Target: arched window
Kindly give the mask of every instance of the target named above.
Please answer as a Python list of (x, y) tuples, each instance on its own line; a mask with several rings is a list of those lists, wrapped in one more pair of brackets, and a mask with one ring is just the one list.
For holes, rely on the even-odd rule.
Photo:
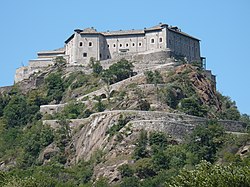
[(92, 45), (92, 42), (89, 42), (89, 47), (93, 46)]
[(164, 40), (160, 37), (159, 40), (160, 43)]
[(154, 42), (155, 44), (155, 41), (153, 37), (151, 40), (152, 45)]
[(81, 48), (83, 46), (83, 42), (80, 42), (79, 45)]

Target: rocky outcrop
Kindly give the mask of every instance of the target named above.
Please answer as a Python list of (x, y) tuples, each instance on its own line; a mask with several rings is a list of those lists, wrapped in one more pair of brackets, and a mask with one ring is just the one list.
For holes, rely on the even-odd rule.
[[(150, 131), (159, 131), (164, 132), (178, 141), (182, 141), (185, 136), (191, 133), (195, 126), (206, 123), (207, 119), (181, 114), (151, 111), (145, 111), (125, 110), (123, 111), (110, 111), (92, 114), (89, 118), (80, 120), (80, 119), (75, 120), (76, 124), (76, 129), (74, 126), (74, 120), (70, 120), (71, 128), (75, 128), (75, 133), (72, 138), (72, 141), (68, 147), (74, 153), (68, 161), (69, 164), (77, 162), (82, 159), (87, 160), (94, 154), (96, 150), (101, 150), (108, 153), (109, 157), (116, 157), (113, 155), (118, 155), (122, 154), (129, 155), (133, 149), (133, 143), (139, 132), (143, 129)], [(119, 132), (122, 137), (122, 141), (117, 141), (117, 136), (110, 137), (107, 130), (117, 123), (120, 116), (123, 116), (128, 122)], [(246, 130), (245, 124), (243, 123), (232, 121), (219, 121), (224, 127), (226, 131), (235, 132), (240, 132), (244, 133)], [(45, 124), (56, 123), (56, 120), (47, 120)]]
[(49, 145), (40, 153), (40, 154), (38, 159), (40, 162), (45, 164), (46, 163), (50, 161), (50, 157), (51, 158), (59, 152), (60, 152), (60, 149), (55, 145), (57, 144), (53, 143)]

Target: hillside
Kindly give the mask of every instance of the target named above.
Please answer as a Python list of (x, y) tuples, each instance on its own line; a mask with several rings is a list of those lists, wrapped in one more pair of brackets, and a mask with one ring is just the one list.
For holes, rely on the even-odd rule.
[[(250, 118), (247, 114), (241, 115), (234, 101), (216, 91), (216, 83), (212, 76), (197, 63), (188, 64), (183, 61), (173, 59), (164, 64), (157, 64), (143, 71), (138, 71), (138, 64), (122, 59), (111, 65), (104, 68), (101, 63), (91, 60), (89, 67), (68, 67), (63, 58), (59, 57), (54, 65), (16, 84), (11, 88), (1, 90), (0, 105), (0, 185), (5, 186), (170, 186), (226, 186), (230, 184), (237, 186), (250, 186), (249, 167), (250, 161), (249, 152), (250, 138), (249, 134)], [(230, 176), (229, 171), (235, 171), (234, 177)], [(205, 171), (212, 174), (206, 176)], [(207, 183), (201, 183), (206, 179)], [(215, 180), (219, 181), (216, 185)]]

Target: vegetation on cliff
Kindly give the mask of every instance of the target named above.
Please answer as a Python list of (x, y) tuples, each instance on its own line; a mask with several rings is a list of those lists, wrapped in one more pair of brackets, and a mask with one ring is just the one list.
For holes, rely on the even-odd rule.
[[(238, 120), (244, 122), (246, 126), (250, 127), (250, 116), (245, 114), (240, 115), (235, 103), (229, 98), (216, 91), (215, 86), (200, 67), (189, 64), (184, 64), (167, 71), (147, 71), (141, 79), (122, 86), (119, 90), (111, 91), (111, 85), (135, 75), (132, 63), (123, 59), (104, 70), (99, 62), (92, 61), (90, 65), (93, 69), (93, 74), (87, 74), (80, 71), (69, 73), (65, 71), (65, 64), (62, 59), (58, 59), (53, 72), (46, 76), (43, 83), (38, 88), (24, 92), (19, 85), (14, 85), (13, 90), (0, 96), (0, 186), (85, 186), (165, 186), (226, 186), (230, 183), (235, 186), (250, 186), (250, 157), (249, 152), (241, 156), (238, 152), (241, 147), (249, 145), (250, 139), (248, 134), (238, 136), (226, 133), (222, 126), (216, 121), (220, 119), (231, 120)], [(109, 110), (119, 110), (126, 110), (161, 111), (186, 114), (208, 118), (208, 123), (196, 127), (190, 136), (186, 137), (182, 143), (167, 134), (156, 131), (141, 131), (133, 144), (134, 148), (128, 160), (132, 161), (118, 167), (120, 180), (114, 184), (108, 184), (108, 178), (94, 178), (94, 171), (97, 166), (104, 163), (105, 154), (102, 150), (96, 151), (88, 161), (83, 160), (71, 166), (68, 161), (72, 158), (71, 150), (66, 148), (70, 143), (75, 132), (71, 132), (68, 119), (80, 119), (89, 117), (93, 113)], [(106, 131), (107, 141), (113, 141), (122, 142), (121, 130), (125, 128), (125, 135), (131, 133), (131, 129), (125, 125), (130, 121), (130, 117), (121, 115), (117, 121)], [(59, 113), (42, 115), (39, 110), (41, 105), (50, 104), (67, 103)], [(104, 94), (93, 97), (86, 97), (80, 102), (75, 99), (104, 87)], [(45, 119), (57, 119), (60, 125), (56, 130), (41, 123)], [(43, 151), (49, 148), (54, 151), (48, 152)], [(44, 157), (49, 158), (44, 162)]]

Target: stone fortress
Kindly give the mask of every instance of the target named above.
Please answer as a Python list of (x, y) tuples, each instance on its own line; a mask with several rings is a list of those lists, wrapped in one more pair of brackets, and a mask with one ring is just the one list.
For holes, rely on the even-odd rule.
[[(189, 62), (205, 60), (200, 56), (200, 40), (181, 31), (178, 27), (174, 27), (160, 23), (160, 24), (149, 28), (145, 28), (142, 30), (126, 30), (99, 32), (93, 28), (87, 28), (83, 30), (77, 29), (74, 32), (65, 42), (65, 46), (59, 49), (48, 51), (42, 51), (37, 53), (38, 59), (30, 60), (28, 66), (21, 67), (16, 70), (15, 83), (19, 82), (25, 79), (29, 79), (30, 76), (35, 73), (41, 71), (45, 68), (54, 63), (55, 56), (63, 56), (67, 62), (67, 66), (87, 66), (92, 58), (101, 62), (104, 67), (109, 63), (115, 63), (113, 61), (123, 57), (133, 61), (138, 61), (142, 64), (150, 64), (150, 60), (158, 60), (163, 59), (163, 64), (165, 59), (176, 56), (185, 58)], [(149, 58), (153, 56), (153, 59)]]

